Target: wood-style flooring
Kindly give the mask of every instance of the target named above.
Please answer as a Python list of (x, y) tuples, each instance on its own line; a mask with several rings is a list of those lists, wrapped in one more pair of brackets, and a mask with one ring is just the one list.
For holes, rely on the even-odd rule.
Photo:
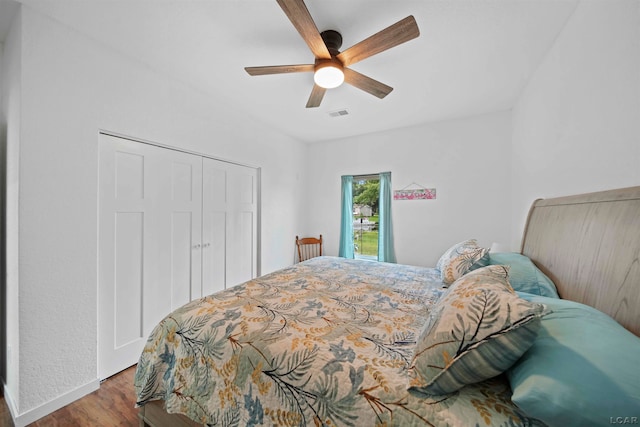
[[(85, 427), (89, 426), (94, 427), (128, 426), (137, 427), (139, 423), (137, 416), (138, 410), (135, 406), (135, 396), (133, 382), (135, 371), (135, 365), (111, 377), (103, 382), (98, 390), (29, 425), (29, 427)], [(13, 427), (14, 425), (4, 398), (0, 398), (0, 426)]]

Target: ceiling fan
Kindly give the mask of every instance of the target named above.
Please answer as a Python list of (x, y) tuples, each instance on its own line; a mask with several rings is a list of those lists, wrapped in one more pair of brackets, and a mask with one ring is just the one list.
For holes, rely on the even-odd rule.
[(320, 33), (315, 24), (303, 0), (276, 0), (315, 56), (315, 63), (311, 64), (245, 67), (246, 72), (251, 76), (300, 72), (314, 72), (314, 85), (306, 107), (311, 108), (319, 106), (327, 89), (337, 87), (345, 82), (377, 97), (382, 99), (391, 92), (393, 88), (349, 68), (349, 66), (369, 57), (413, 39), (419, 36), (419, 30), (413, 16), (409, 16), (345, 50), (341, 52), (339, 50), (342, 44), (342, 37), (339, 32), (332, 30), (327, 30)]

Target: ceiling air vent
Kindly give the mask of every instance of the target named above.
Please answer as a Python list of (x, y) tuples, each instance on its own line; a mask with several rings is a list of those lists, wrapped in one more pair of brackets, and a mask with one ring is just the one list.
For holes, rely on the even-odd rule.
[(343, 109), (334, 111), (328, 113), (330, 117), (336, 117), (345, 116), (349, 114), (349, 113), (346, 109)]

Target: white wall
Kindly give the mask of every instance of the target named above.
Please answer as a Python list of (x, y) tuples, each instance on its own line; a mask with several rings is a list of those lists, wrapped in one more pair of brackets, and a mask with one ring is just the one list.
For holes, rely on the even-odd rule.
[(509, 242), (511, 238), (509, 223), (510, 202), (511, 112), (503, 112), (473, 118), (436, 123), (310, 145), (308, 156), (310, 181), (307, 192), (308, 205), (305, 229), (310, 235), (324, 234), (326, 254), (337, 256), (339, 241), (341, 192), (341, 176), (392, 171), (392, 189), (400, 189), (414, 182), (426, 187), (436, 187), (437, 200), (403, 201), (392, 201), (392, 209), (396, 256), (399, 263), (428, 266), (434, 266), (442, 253), (453, 244), (469, 238), (477, 238), (482, 245), (489, 246), (494, 242)]
[(3, 88), (4, 84), (3, 75), (4, 75), (3, 68), (4, 43), (0, 43), (0, 387), (4, 387), (5, 379), (7, 374), (6, 369), (6, 308), (6, 289), (5, 258), (5, 230), (4, 226), (5, 220), (5, 214), (6, 182), (5, 178), (6, 170), (6, 138), (7, 126), (6, 109), (4, 106)]
[(294, 236), (297, 232), (302, 195), (302, 161), (305, 147), (284, 135), (275, 132), (230, 109), (229, 103), (195, 91), (112, 51), (36, 12), (22, 6), (22, 90), (20, 150), (19, 251), (19, 390), (15, 399), (20, 425), (27, 422), (82, 392), (89, 391), (97, 379), (96, 355), (97, 283), (97, 233), (98, 131), (102, 129), (262, 168), (262, 273), (268, 272), (290, 264)]
[[(530, 202), (535, 198), (567, 195), (629, 186), (640, 185), (640, 2), (633, 0), (600, 1), (582, 0), (549, 52), (522, 93), (513, 112), (513, 230), (522, 230)], [(519, 239), (515, 231), (513, 237)]]
[(13, 414), (16, 409), (16, 399), (19, 393), (19, 379), (18, 375), (20, 362), (18, 356), (20, 348), (19, 338), (18, 283), (18, 236), (19, 218), (18, 211), (19, 189), (18, 177), (19, 171), (19, 150), (21, 111), (21, 75), (22, 25), (21, 14), (18, 13), (5, 40), (0, 75), (1, 112), (0, 139), (3, 144), (1, 148), (4, 158), (6, 186), (4, 186), (6, 207), (3, 220), (6, 233), (4, 237), (5, 263), (2, 280), (5, 287), (6, 327), (4, 331), (6, 342), (6, 353), (4, 358), (6, 361), (5, 398)]

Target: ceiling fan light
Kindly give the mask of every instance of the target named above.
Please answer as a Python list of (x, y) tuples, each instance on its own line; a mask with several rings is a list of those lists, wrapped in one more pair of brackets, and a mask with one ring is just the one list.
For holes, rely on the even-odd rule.
[(340, 68), (330, 61), (330, 63), (322, 64), (316, 66), (314, 76), (314, 81), (317, 85), (326, 89), (336, 88), (341, 85), (344, 81), (344, 74), (341, 68)]

